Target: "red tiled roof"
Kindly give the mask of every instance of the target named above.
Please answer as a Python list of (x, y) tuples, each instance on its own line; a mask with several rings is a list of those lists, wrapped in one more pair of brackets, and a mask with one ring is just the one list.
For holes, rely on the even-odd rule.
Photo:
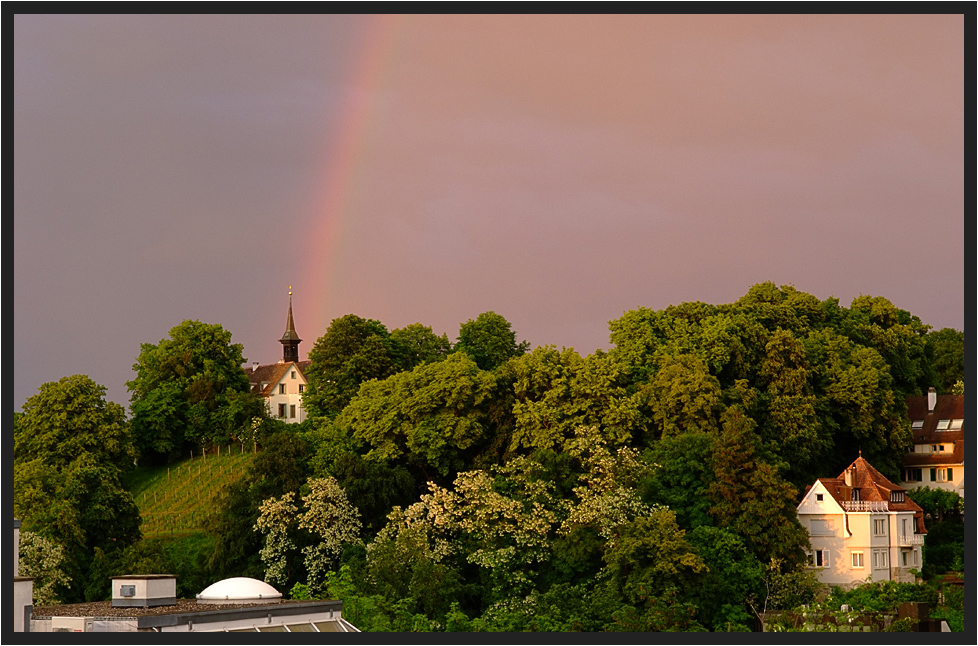
[[(245, 367), (244, 371), (250, 382), (252, 392), (257, 392), (264, 396), (270, 396), (274, 387), (281, 379), (291, 366), (296, 366), (305, 379), (304, 372), (311, 362), (307, 360), (298, 362), (281, 362), (279, 363)], [(266, 384), (264, 388), (260, 388), (263, 382)]]
[[(923, 509), (905, 494), (902, 502), (891, 501), (890, 496), (891, 492), (906, 492), (906, 489), (890, 481), (867, 461), (860, 456), (836, 478), (821, 478), (817, 479), (840, 505), (844, 502), (852, 501), (852, 489), (859, 488), (859, 500), (866, 501), (887, 502), (890, 511), (913, 511), (918, 528), (918, 533), (927, 533), (923, 523)], [(852, 469), (852, 486), (846, 485), (846, 473)]]

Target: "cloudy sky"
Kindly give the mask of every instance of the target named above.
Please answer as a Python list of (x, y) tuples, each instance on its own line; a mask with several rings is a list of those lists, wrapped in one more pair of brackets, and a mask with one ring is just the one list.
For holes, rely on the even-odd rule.
[(224, 325), (252, 362), (279, 359), (291, 285), (302, 356), (335, 318), (350, 313), (380, 320), (391, 329), (419, 321), (454, 340), (460, 324), (490, 309), (510, 319), (521, 340), (590, 352), (609, 347), (607, 322), (638, 306), (660, 309), (683, 301), (733, 302), (757, 282), (770, 281), (848, 304), (861, 293), (885, 297), (935, 328), (964, 328), (964, 21), (962, 16), (137, 16), (22, 15), (14, 17), (14, 390), (17, 408), (45, 382), (82, 372), (107, 387), (109, 398), (123, 405), (141, 343), (157, 343), (185, 318)]

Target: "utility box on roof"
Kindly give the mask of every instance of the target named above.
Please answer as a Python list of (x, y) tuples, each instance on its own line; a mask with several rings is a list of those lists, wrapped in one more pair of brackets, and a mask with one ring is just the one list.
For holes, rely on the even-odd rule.
[(152, 607), (176, 604), (176, 575), (160, 574), (147, 574), (112, 577), (112, 605), (116, 607)]

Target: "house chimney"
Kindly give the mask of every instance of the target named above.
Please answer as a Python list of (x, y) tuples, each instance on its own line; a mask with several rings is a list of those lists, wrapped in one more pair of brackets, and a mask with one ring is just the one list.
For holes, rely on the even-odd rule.
[(257, 370), (259, 366), (259, 362), (255, 361), (257, 362), (253, 362), (253, 372)]
[(936, 405), (937, 397), (936, 389), (934, 387), (930, 387), (927, 394), (928, 402), (928, 412), (931, 413), (934, 411)]

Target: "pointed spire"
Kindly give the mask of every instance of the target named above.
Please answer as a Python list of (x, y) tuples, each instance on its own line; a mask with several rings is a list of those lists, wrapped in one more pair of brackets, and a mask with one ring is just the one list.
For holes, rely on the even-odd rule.
[(292, 293), (291, 286), (289, 286), (289, 306), (286, 330), (280, 341), (283, 345), (283, 360), (287, 362), (292, 361), (298, 361), (298, 346), (301, 340), (295, 331), (292, 308)]

